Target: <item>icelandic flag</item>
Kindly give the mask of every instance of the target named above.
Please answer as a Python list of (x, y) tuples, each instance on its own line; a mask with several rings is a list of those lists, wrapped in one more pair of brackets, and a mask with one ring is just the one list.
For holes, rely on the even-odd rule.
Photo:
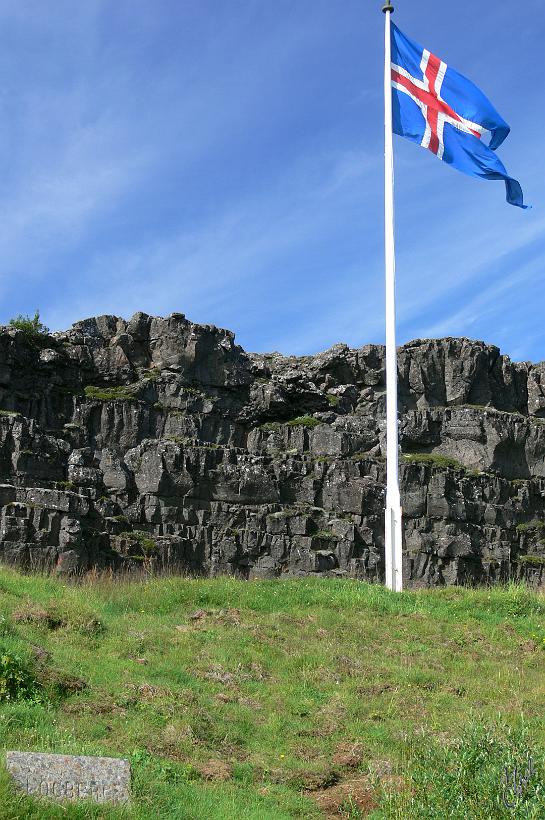
[(519, 182), (510, 177), (495, 151), (509, 134), (510, 128), (483, 93), (471, 82), (427, 50), (408, 38), (392, 23), (392, 45), (393, 127), (394, 132), (415, 142), (428, 149), (440, 159), (467, 174), (481, 178), (505, 181), (507, 202), (525, 209), (522, 190)]

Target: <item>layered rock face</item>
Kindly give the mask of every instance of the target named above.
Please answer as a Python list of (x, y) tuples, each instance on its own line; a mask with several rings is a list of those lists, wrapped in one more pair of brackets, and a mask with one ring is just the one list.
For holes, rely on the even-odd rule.
[[(230, 331), (191, 323), (181, 313), (158, 319), (138, 312), (129, 322), (108, 315), (78, 322), (68, 332), (33, 338), (14, 328), (0, 328), (0, 560), (25, 567), (77, 574), (96, 567), (161, 569), (202, 574), (232, 573), (246, 577), (335, 574), (380, 581), (384, 573), (385, 390), (384, 347), (371, 345), (352, 350), (343, 344), (312, 357), (248, 354), (238, 347)], [(545, 583), (545, 364), (513, 363), (495, 347), (466, 339), (414, 340), (398, 350), (405, 582), (408, 586), (492, 582), (523, 577), (536, 586)]]

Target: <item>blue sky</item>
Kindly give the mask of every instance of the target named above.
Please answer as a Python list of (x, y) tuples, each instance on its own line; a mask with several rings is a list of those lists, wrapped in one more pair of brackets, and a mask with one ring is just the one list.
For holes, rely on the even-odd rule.
[[(341, 340), (353, 346), (383, 341), (383, 16), (375, 0), (82, 0), (0, 0), (0, 205), (0, 322), (37, 308), (51, 329), (63, 329), (82, 317), (106, 313), (128, 317), (138, 309), (158, 316), (179, 310), (195, 321), (231, 328), (246, 350), (313, 353)], [(536, 54), (541, 53), (545, 8), (541, 0), (447, 3), (398, 1), (394, 19), (399, 27), (483, 88), (513, 130), (499, 152), (510, 173), (519, 179), (533, 209), (525, 212), (506, 204), (503, 183), (475, 180), (453, 171), (416, 145), (395, 136), (398, 329), (399, 343), (418, 337), (463, 335), (497, 344), (514, 359), (545, 360), (544, 309), (545, 207), (545, 110), (536, 80)]]

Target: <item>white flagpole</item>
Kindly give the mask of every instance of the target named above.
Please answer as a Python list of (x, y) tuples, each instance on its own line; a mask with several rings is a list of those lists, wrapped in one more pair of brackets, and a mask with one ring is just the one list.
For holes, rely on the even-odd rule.
[(395, 9), (388, 0), (382, 9), (385, 14), (385, 67), (384, 84), (385, 106), (385, 273), (386, 307), (386, 399), (387, 409), (386, 444), (387, 454), (386, 465), (387, 475), (385, 521), (385, 555), (386, 585), (390, 590), (402, 591), (402, 516), (399, 485), (398, 434), (397, 405), (397, 372), (395, 310), (395, 256), (394, 233), (394, 183), (393, 150), (391, 62), (391, 15)]

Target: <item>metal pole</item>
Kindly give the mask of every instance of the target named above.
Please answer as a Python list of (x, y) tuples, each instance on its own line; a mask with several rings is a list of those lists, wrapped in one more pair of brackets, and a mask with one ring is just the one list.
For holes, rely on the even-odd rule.
[(385, 106), (385, 279), (386, 301), (386, 401), (387, 407), (386, 444), (387, 454), (386, 465), (387, 475), (385, 521), (385, 555), (386, 585), (390, 590), (402, 591), (402, 516), (399, 485), (397, 397), (397, 368), (395, 314), (395, 255), (394, 232), (394, 185), (391, 62), (391, 15), (394, 9), (389, 1), (383, 8), (385, 15), (385, 67), (384, 84)]

